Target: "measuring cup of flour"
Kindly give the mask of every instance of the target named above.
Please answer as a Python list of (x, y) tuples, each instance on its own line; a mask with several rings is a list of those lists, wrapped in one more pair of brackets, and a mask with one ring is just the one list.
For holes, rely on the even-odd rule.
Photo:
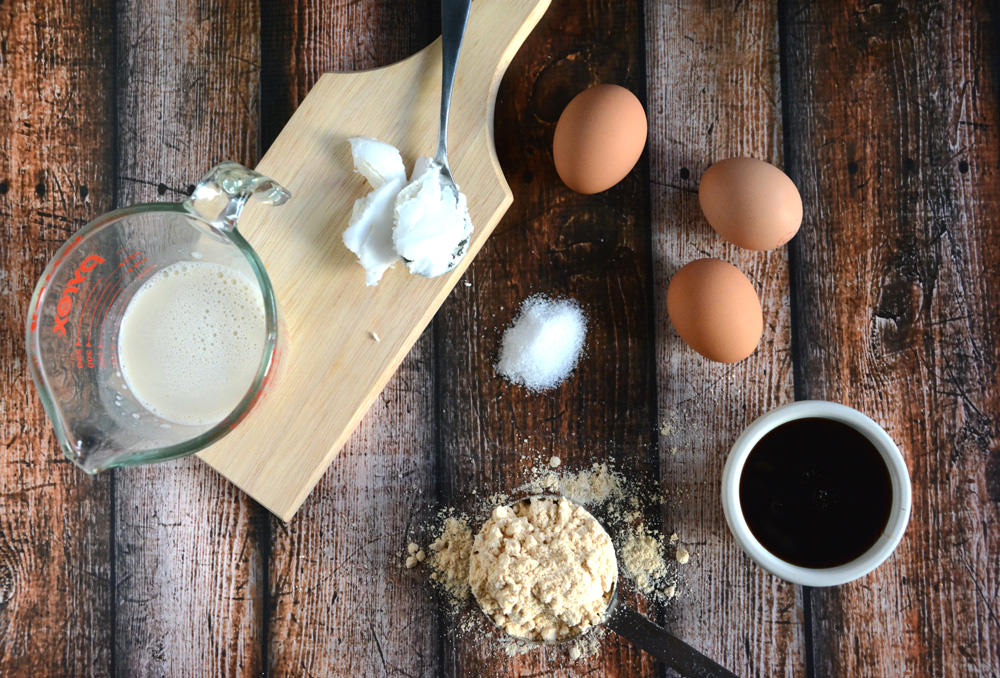
[(478, 605), (495, 625), (514, 638), (531, 643), (552, 644), (570, 641), (598, 626), (604, 625), (636, 646), (658, 658), (680, 675), (692, 678), (735, 678), (731, 672), (647, 619), (618, 597), (618, 564), (612, 540), (606, 530), (588, 510), (564, 497), (544, 494), (531, 496), (496, 508), (475, 537), (469, 562), (469, 584)]
[(251, 196), (274, 206), (286, 202), (290, 193), (270, 179), (231, 161), (213, 168), (184, 203), (143, 204), (108, 212), (86, 225), (58, 250), (34, 289), (26, 327), (26, 343), (31, 374), (65, 455), (87, 472), (190, 455), (219, 439), (248, 413), (271, 380), (281, 352), (278, 311), (272, 287), (259, 257), (235, 228), (244, 205)]

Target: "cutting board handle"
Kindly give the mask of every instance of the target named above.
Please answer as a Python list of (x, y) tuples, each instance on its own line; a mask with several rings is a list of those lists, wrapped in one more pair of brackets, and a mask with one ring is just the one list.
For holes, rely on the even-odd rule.
[[(482, 56), (482, 61), (496, 64), (492, 77), (485, 81), (480, 74), (469, 73), (467, 68), (463, 69), (463, 58), (459, 59), (455, 91), (471, 101), (482, 101), (487, 106), (484, 117), (492, 127), (492, 112), (497, 91), (503, 75), (519, 48), (548, 8), (551, 0), (473, 0), (465, 38), (461, 53), (467, 54), (473, 51)], [(517, 18), (499, 25), (491, 19), (490, 3), (502, 3), (505, 14)]]

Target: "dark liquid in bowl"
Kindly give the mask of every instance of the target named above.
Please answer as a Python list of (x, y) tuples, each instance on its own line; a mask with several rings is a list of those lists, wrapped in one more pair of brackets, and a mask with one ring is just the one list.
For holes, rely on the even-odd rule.
[(861, 555), (874, 545), (887, 525), (892, 505), (892, 486), (888, 468), (879, 452), (865, 436), (846, 424), (822, 418), (808, 418), (788, 422), (767, 433), (749, 453), (740, 480), (740, 499), (745, 520), (756, 539), (769, 551), (782, 560), (802, 567), (827, 568), (844, 564)]

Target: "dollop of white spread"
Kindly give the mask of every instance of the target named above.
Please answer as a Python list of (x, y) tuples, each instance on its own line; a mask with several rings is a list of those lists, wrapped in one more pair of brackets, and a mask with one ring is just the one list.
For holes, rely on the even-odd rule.
[(355, 202), (349, 225), (343, 235), (344, 244), (356, 254), (366, 273), (366, 285), (376, 285), (386, 271), (402, 256), (411, 272), (428, 277), (438, 276), (452, 270), (464, 255), (473, 229), (465, 195), (458, 191), (442, 190), (440, 168), (424, 156), (417, 160), (410, 183), (406, 182), (405, 168), (399, 151), (391, 145), (371, 138), (350, 138), (354, 169), (364, 176), (373, 190)]
[(468, 211), (466, 195), (449, 187), (441, 187), (441, 168), (424, 157), (417, 161), (411, 182), (400, 191), (396, 198), (394, 219), (393, 240), (397, 252), (406, 261), (410, 272), (429, 277), (441, 275), (453, 269), (464, 254), (473, 229)]
[(400, 258), (394, 248), (392, 238), (395, 198), (406, 182), (406, 173), (399, 151), (391, 145), (368, 138), (351, 138), (350, 143), (355, 170), (366, 178), (374, 191), (355, 201), (349, 225), (343, 234), (344, 244), (356, 254), (366, 273), (366, 285), (376, 285), (385, 271)]

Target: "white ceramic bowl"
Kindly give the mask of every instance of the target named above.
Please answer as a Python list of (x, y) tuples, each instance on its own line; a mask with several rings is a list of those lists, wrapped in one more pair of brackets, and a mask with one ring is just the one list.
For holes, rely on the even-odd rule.
[[(908, 470), (898, 448), (888, 434), (874, 421), (857, 410), (840, 404), (824, 401), (799, 401), (775, 409), (755, 420), (734, 443), (723, 471), (721, 498), (726, 519), (730, 530), (743, 550), (765, 570), (789, 582), (816, 587), (841, 585), (866, 575), (886, 560), (898, 545), (907, 525), (911, 508), (911, 488)], [(867, 437), (884, 459), (889, 471), (892, 488), (892, 506), (889, 518), (881, 536), (869, 550), (846, 564), (830, 568), (807, 568), (791, 564), (779, 558), (762, 546), (749, 529), (741, 509), (739, 493), (740, 478), (748, 455), (760, 439), (774, 428), (789, 421), (804, 418), (825, 418), (847, 424)]]

